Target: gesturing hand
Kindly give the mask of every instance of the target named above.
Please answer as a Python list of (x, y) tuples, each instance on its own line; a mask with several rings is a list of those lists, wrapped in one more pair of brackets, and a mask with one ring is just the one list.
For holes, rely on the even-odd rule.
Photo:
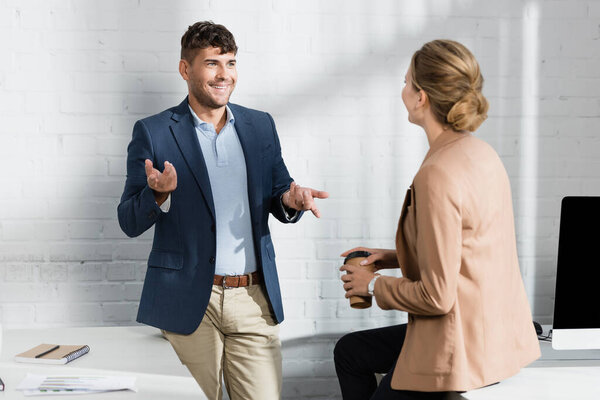
[(166, 161), (164, 163), (164, 170), (162, 173), (154, 167), (152, 161), (146, 158), (145, 163), (145, 170), (147, 177), (148, 186), (153, 189), (156, 201), (159, 205), (166, 200), (170, 192), (174, 191), (177, 186), (177, 176), (175, 168), (170, 162)]
[(285, 206), (296, 210), (303, 211), (309, 210), (318, 218), (320, 218), (320, 212), (316, 206), (314, 198), (324, 199), (330, 196), (327, 192), (300, 186), (292, 182), (290, 186), (290, 190), (284, 194), (282, 200)]

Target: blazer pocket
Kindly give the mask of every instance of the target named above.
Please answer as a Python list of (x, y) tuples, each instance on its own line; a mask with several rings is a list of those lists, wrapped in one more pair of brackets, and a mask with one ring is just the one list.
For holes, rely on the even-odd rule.
[(455, 316), (453, 312), (442, 316), (435, 316), (431, 317), (414, 315), (408, 329), (412, 330), (411, 335), (413, 339), (408, 348), (410, 352), (408, 359), (408, 368), (413, 373), (423, 375), (444, 375), (448, 374), (452, 371), (455, 346)]
[(261, 148), (261, 156), (262, 158), (266, 158), (272, 155), (272, 145), (273, 144), (269, 143), (268, 144)]
[(175, 270), (180, 270), (183, 266), (183, 256), (178, 253), (162, 251), (153, 249), (150, 253), (148, 260), (148, 266), (151, 267), (163, 268)]

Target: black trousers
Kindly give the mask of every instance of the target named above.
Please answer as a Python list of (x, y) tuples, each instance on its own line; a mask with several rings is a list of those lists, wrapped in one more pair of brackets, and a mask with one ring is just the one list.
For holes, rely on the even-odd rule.
[[(345, 335), (337, 343), (334, 350), (334, 359), (336, 371), (344, 400), (398, 400), (421, 399), (426, 400), (458, 398), (464, 398), (456, 393), (440, 392), (421, 392), (392, 389), (390, 385), (392, 375), (396, 361), (402, 349), (406, 333), (407, 324), (356, 332)], [(387, 373), (378, 386), (374, 373)]]

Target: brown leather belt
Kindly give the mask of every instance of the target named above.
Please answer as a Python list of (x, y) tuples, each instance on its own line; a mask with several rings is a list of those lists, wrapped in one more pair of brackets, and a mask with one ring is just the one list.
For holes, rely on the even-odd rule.
[(260, 275), (257, 271), (250, 274), (244, 275), (223, 276), (219, 275), (214, 275), (213, 285), (221, 286), (226, 289), (231, 288), (246, 287), (252, 285), (260, 284), (262, 280), (261, 279)]

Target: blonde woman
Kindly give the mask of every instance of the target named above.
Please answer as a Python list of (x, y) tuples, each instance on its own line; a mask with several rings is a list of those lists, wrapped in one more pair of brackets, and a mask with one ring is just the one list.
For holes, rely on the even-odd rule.
[[(381, 308), (408, 311), (408, 324), (352, 333), (339, 340), (334, 351), (335, 365), (344, 399), (442, 399), (450, 392), (463, 392), (495, 383), (517, 373), (521, 368), (539, 357), (540, 351), (518, 264), (510, 184), (503, 165), (495, 150), (472, 134), (487, 117), (488, 103), (482, 92), (483, 79), (477, 62), (469, 50), (459, 43), (448, 40), (436, 40), (426, 44), (413, 55), (402, 93), (409, 121), (424, 128), (430, 148), (406, 195), (398, 224), (395, 250), (358, 248), (347, 251), (342, 256), (358, 249), (373, 253), (364, 263), (374, 263), (380, 268), (402, 268), (402, 278), (381, 276), (350, 265), (340, 267), (349, 273), (342, 277), (347, 296), (372, 294)], [(378, 387), (374, 376), (375, 372), (387, 373)]]

